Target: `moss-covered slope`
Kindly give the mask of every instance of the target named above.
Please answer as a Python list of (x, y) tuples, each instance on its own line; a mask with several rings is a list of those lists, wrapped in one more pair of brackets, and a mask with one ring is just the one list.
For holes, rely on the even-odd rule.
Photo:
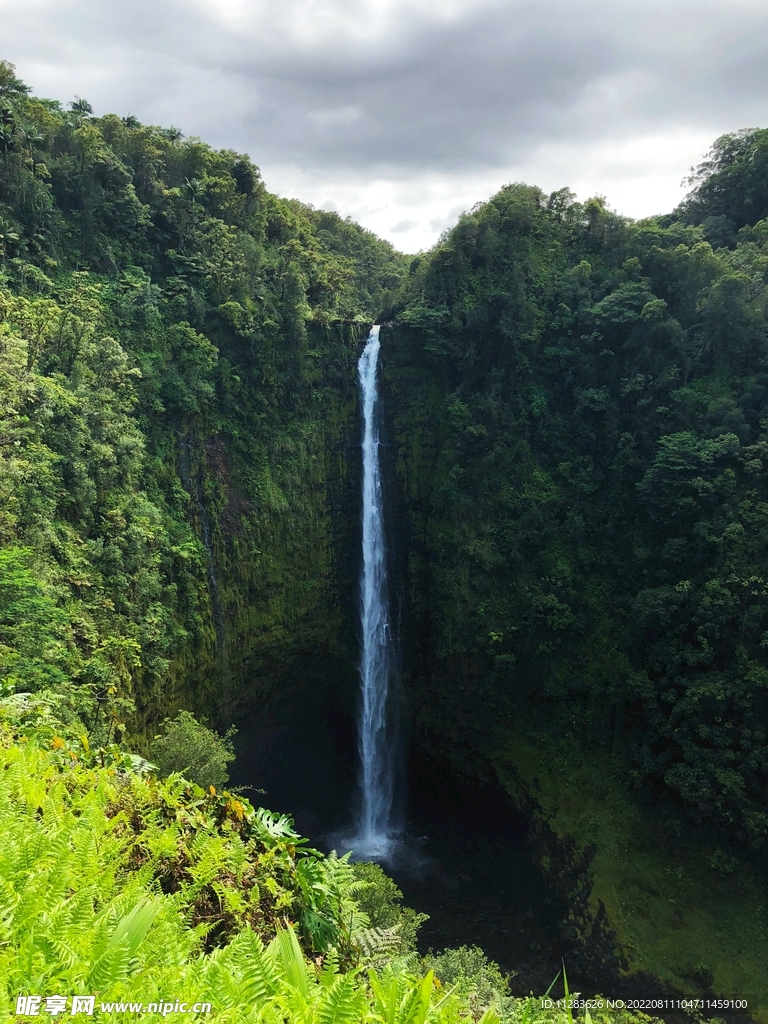
[(357, 465), (354, 361), (358, 342), (402, 276), (403, 260), (390, 246), (347, 220), (269, 194), (249, 158), (128, 117), (91, 117), (87, 104), (63, 105), (33, 98), (8, 64), (0, 64), (3, 145), (0, 163), (0, 678), (7, 689), (68, 694), (92, 726), (140, 728), (183, 703), (230, 721), (241, 707), (300, 677), (296, 665), (313, 657), (342, 681), (354, 659), (352, 598)]
[[(580, 205), (567, 190), (547, 197), (535, 188), (512, 184), (464, 218), (431, 253), (415, 261), (382, 346), (393, 454), (389, 477), (406, 606), (402, 618), (415, 742), (449, 759), (463, 776), (483, 778), (491, 768), (550, 829), (550, 858), (572, 841), (591, 865), (571, 895), (590, 887), (588, 933), (602, 901), (616, 939), (615, 971), (649, 971), (684, 990), (764, 987), (764, 851), (768, 842), (766, 656), (768, 628), (765, 460), (768, 370), (766, 221), (748, 224), (717, 252), (685, 214), (632, 224), (593, 200)], [(576, 956), (581, 935), (566, 923), (564, 933)], [(749, 145), (762, 153), (764, 134), (754, 132)]]

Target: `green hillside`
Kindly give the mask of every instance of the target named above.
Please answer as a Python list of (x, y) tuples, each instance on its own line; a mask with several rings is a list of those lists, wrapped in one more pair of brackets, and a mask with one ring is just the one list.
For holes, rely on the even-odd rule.
[[(765, 852), (768, 845), (768, 214), (766, 130), (741, 132), (718, 139), (678, 211), (635, 223), (601, 201), (513, 183), (460, 219), (431, 251), (410, 259), (351, 221), (269, 194), (251, 158), (124, 116), (95, 117), (88, 103), (36, 99), (9, 63), (0, 63), (0, 716), (4, 760), (0, 940), (7, 1015), (14, 995), (58, 986), (120, 1002), (139, 976), (145, 1003), (162, 990), (213, 995), (217, 1020), (534, 1021), (536, 1004), (512, 999), (501, 973), (477, 951), (418, 957), (414, 912), (366, 904), (363, 870), (304, 849), (286, 818), (260, 811), (224, 785), (230, 742), (176, 713), (185, 708), (223, 733), (246, 716), (327, 707), (343, 729), (354, 717), (358, 648), (359, 426), (354, 364), (371, 323), (381, 319), (386, 495), (405, 687), (403, 719), (412, 757), (438, 766), (447, 785), (499, 783), (527, 817), (529, 852), (563, 917), (557, 943), (572, 976), (592, 992), (660, 990), (697, 997), (761, 997), (768, 1015)], [(196, 743), (217, 762), (214, 791), (171, 751), (173, 733), (185, 757)], [(395, 924), (410, 938), (378, 942), (368, 930)], [(374, 891), (391, 891), (374, 868)]]
[[(603, 970), (600, 933), (609, 928), (620, 974), (648, 971), (687, 992), (767, 992), (765, 901), (768, 576), (766, 456), (768, 395), (768, 203), (742, 177), (766, 159), (766, 133), (758, 131), (719, 140), (689, 200), (669, 216), (632, 223), (595, 198), (582, 205), (566, 190), (545, 197), (537, 188), (512, 184), (460, 221), (430, 254), (413, 260), (402, 297), (394, 308), (384, 367), (394, 442), (400, 570), (406, 582), (405, 645), (417, 742), (463, 774), (482, 779), (491, 770), (541, 825), (545, 865), (573, 842), (588, 896), (567, 927), (587, 973)], [(731, 245), (718, 245), (724, 216), (732, 219)], [(744, 188), (752, 198), (750, 223), (736, 212), (747, 208)]]

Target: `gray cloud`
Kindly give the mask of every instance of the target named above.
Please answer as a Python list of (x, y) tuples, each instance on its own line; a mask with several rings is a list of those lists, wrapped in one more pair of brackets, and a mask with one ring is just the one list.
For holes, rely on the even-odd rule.
[[(684, 132), (706, 135), (768, 121), (768, 8), (762, 0), (603, 0), (455, 0), (446, 4), (393, 0), (134, 0), (128, 5), (95, 0), (0, 0), (3, 51), (37, 92), (68, 98), (76, 93), (87, 97), (99, 111), (130, 112), (144, 121), (174, 124), (215, 144), (249, 151), (258, 163), (344, 177), (377, 174), (400, 183), (431, 175), (482, 175), (531, 164), (532, 153), (558, 146), (587, 161), (593, 147)], [(398, 210), (389, 220), (401, 233), (413, 210)]]

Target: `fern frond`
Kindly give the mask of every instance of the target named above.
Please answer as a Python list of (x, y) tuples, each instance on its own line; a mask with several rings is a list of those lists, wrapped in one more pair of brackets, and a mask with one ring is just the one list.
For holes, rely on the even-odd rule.
[(324, 989), (321, 997), (315, 1009), (315, 1024), (356, 1024), (363, 1019), (366, 1000), (364, 992), (359, 989), (356, 976), (353, 971), (345, 975), (338, 976), (331, 985)]
[(352, 941), (359, 951), (364, 961), (369, 962), (376, 966), (381, 966), (395, 957), (401, 950), (402, 942), (400, 934), (400, 923), (390, 927), (371, 927), (357, 931), (353, 935)]
[(131, 958), (128, 951), (127, 943), (109, 945), (102, 954), (94, 962), (87, 979), (89, 987), (100, 992), (120, 981), (124, 981), (128, 977)]

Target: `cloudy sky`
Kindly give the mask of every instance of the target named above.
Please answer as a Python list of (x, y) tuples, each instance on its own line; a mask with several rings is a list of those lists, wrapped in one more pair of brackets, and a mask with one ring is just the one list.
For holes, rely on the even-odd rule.
[(637, 217), (670, 210), (685, 193), (680, 181), (720, 133), (744, 127), (768, 126), (768, 2), (764, 0), (126, 0), (0, 0), (0, 58), (11, 60), (35, 93), (67, 101), (77, 95), (89, 100), (97, 113), (133, 114), (143, 122), (174, 125), (213, 144), (251, 153), (271, 190), (350, 215), (407, 252), (427, 247), (465, 210), (511, 180), (525, 180), (548, 191), (568, 185), (582, 198), (602, 193), (619, 212)]

